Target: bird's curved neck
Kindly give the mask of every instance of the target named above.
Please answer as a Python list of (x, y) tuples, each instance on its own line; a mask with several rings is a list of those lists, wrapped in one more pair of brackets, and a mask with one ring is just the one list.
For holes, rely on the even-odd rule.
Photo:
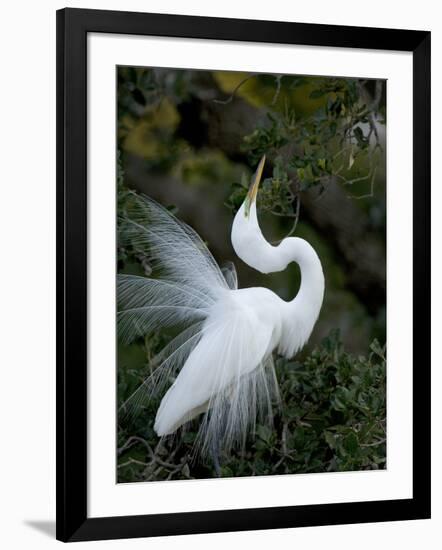
[(281, 267), (285, 264), (284, 268), (293, 261), (297, 262), (300, 268), (301, 276), (301, 283), (297, 295), (290, 301), (284, 303), (281, 311), (282, 331), (279, 346), (279, 352), (289, 358), (302, 348), (309, 337), (320, 312), (324, 294), (324, 277), (320, 260), (312, 246), (303, 239), (291, 237), (282, 241), (273, 254), (277, 255), (281, 262)]
[(232, 228), (232, 243), (237, 254), (247, 265), (265, 274), (283, 271), (292, 262), (298, 263), (301, 273), (301, 285), (298, 293), (289, 304), (296, 304), (304, 302), (303, 307), (318, 313), (323, 300), (324, 286), (324, 278), (321, 263), (313, 247), (302, 238), (292, 237), (285, 238), (279, 245), (273, 246), (266, 240), (259, 226), (256, 208), (256, 202), (251, 207), (248, 216), (244, 215), (244, 204), (235, 217)]
[(298, 263), (301, 274), (301, 284), (298, 294), (291, 300), (290, 304), (305, 302), (304, 305), (318, 310), (318, 314), (322, 303), (324, 290), (324, 277), (321, 263), (318, 256), (313, 248), (308, 242), (303, 239), (294, 237), (285, 238), (277, 247), (274, 247), (274, 254), (279, 258), (280, 266), (284, 270), (290, 262), (294, 262)]
[(232, 244), (237, 254), (247, 265), (265, 274), (282, 271), (292, 262), (298, 263), (301, 273), (301, 285), (298, 293), (291, 301), (287, 302), (280, 300), (281, 337), (278, 350), (287, 357), (292, 357), (294, 353), (302, 347), (309, 337), (320, 311), (324, 294), (324, 277), (320, 260), (312, 246), (306, 240), (296, 237), (287, 237), (279, 245), (273, 246), (266, 240), (259, 226), (256, 209), (256, 203), (252, 203), (247, 215), (243, 204), (235, 217), (232, 228)]

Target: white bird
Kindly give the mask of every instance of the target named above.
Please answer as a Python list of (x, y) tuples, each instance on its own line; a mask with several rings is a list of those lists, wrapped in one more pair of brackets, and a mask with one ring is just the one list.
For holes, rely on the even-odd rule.
[(156, 414), (154, 428), (159, 437), (172, 434), (203, 413), (196, 443), (201, 453), (221, 449), (227, 451), (234, 445), (243, 445), (247, 434), (254, 431), (256, 419), (272, 419), (272, 402), (278, 395), (278, 387), (271, 354), (276, 351), (287, 358), (293, 357), (307, 342), (320, 312), (324, 293), (324, 278), (321, 263), (313, 247), (302, 238), (288, 237), (275, 247), (263, 237), (257, 218), (256, 199), (265, 160), (264, 156), (260, 162), (247, 197), (234, 218), (231, 239), (236, 254), (248, 265), (263, 273), (282, 271), (292, 262), (298, 262), (301, 274), (300, 290), (292, 301), (284, 301), (269, 289), (260, 287), (238, 289), (236, 272), (233, 266), (221, 270), (206, 246), (194, 230), (176, 218), (167, 210), (150, 199), (134, 195), (127, 219), (122, 221), (123, 237), (136, 247), (147, 251), (157, 278), (123, 275), (118, 276), (118, 322), (121, 338), (127, 342), (163, 327), (178, 327), (178, 333), (154, 361), (153, 373), (123, 404), (124, 411), (136, 412), (153, 397), (158, 397), (168, 387)]

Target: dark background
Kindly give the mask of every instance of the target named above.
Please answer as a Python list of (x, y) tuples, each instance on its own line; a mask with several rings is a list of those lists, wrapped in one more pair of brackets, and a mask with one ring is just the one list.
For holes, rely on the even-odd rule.
[[(258, 160), (264, 152), (268, 156), (258, 206), (263, 232), (272, 243), (291, 233), (306, 239), (314, 246), (321, 260), (326, 280), (323, 308), (309, 342), (291, 369), (280, 364), (282, 383), (288, 371), (288, 401), (304, 400), (307, 382), (321, 370), (325, 371), (313, 400), (320, 409), (323, 421), (320, 426), (304, 425), (298, 414), (295, 429), (282, 420), (273, 432), (261, 427), (262, 451), (253, 443), (246, 461), (263, 460), (259, 468), (250, 471), (239, 466), (244, 456), (226, 466), (225, 475), (313, 471), (383, 467), (386, 452), (381, 430), (385, 430), (385, 250), (386, 207), (385, 156), (385, 82), (292, 75), (257, 75), (245, 73), (118, 67), (119, 214), (123, 213), (128, 190), (143, 192), (169, 207), (200, 234), (220, 265), (233, 260), (239, 274), (239, 287), (266, 286), (285, 299), (293, 298), (299, 286), (299, 269), (293, 264), (283, 273), (261, 275), (238, 260), (229, 242), (233, 215), (243, 200)], [(151, 431), (141, 436), (147, 417), (155, 415), (154, 408), (131, 426), (120, 426), (121, 453), (119, 480), (160, 479), (182, 477), (210, 477), (210, 464), (199, 465), (187, 460), (179, 469), (188, 449), (173, 455), (168, 467), (155, 474), (156, 441)], [(120, 400), (124, 400), (138, 379), (142, 380), (150, 359), (167, 339), (166, 334), (154, 334), (129, 346), (119, 345)], [(272, 470), (278, 458), (270, 451), (298, 429), (315, 444), (319, 432), (325, 447), (317, 457), (314, 450), (294, 467), (292, 458), (281, 462), (283, 470)], [(151, 275), (149, 258), (133, 248), (119, 248), (119, 272)], [(370, 412), (371, 431), (361, 444), (361, 410), (351, 408), (365, 390), (377, 393), (378, 408)], [(371, 358), (374, 340), (379, 371), (374, 380), (365, 379), (357, 369), (374, 371)], [(345, 426), (341, 440), (332, 441), (330, 426)], [(298, 448), (306, 437), (297, 433), (291, 445)], [(334, 400), (342, 388), (354, 393)], [(378, 454), (355, 457), (365, 448)], [(327, 365), (331, 359), (335, 370), (332, 379)], [(123, 448), (131, 436), (144, 440), (131, 440), (127, 450)], [(351, 455), (339, 463), (339, 453)], [(188, 439), (189, 449), (193, 440), (191, 431)], [(174, 451), (164, 449), (164, 457)]]

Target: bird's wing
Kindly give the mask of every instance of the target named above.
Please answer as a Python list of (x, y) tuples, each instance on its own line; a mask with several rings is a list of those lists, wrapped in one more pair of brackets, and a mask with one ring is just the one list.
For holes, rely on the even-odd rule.
[(143, 336), (161, 328), (176, 326), (184, 328), (197, 322), (201, 322), (207, 317), (209, 309), (215, 303), (212, 297), (203, 295), (193, 288), (173, 281), (158, 279), (150, 279), (146, 277), (122, 274), (118, 276), (117, 290), (117, 300), (118, 308), (117, 317), (119, 338), (125, 343), (129, 343), (137, 337)]
[(162, 400), (155, 422), (155, 429), (159, 435), (168, 435), (201, 412), (207, 411), (200, 428), (199, 437), (202, 452), (210, 450), (212, 444), (221, 444), (226, 450), (234, 443), (242, 444), (248, 431), (253, 430), (256, 418), (260, 410), (263, 416), (270, 416), (272, 399), (277, 390), (277, 386), (269, 351), (272, 334), (272, 327), (258, 319), (251, 309), (234, 307), (226, 301), (219, 304), (205, 322), (200, 340), (187, 359), (177, 378)]
[(227, 283), (230, 289), (234, 290), (238, 289), (238, 278), (235, 266), (232, 262), (226, 262), (222, 267), (222, 272)]
[(119, 221), (121, 244), (127, 243), (135, 248), (143, 251), (151, 263), (155, 277), (160, 277), (181, 286), (192, 288), (194, 292), (208, 299), (217, 299), (221, 291), (229, 288), (219, 266), (203, 241), (193, 229), (175, 217), (171, 212), (148, 197), (133, 194), (126, 209), (126, 216)]
[(151, 370), (151, 374), (135, 390), (124, 402), (120, 407), (119, 418), (123, 422), (128, 419), (137, 416), (142, 410), (146, 408), (153, 399), (157, 399), (173, 383), (186, 360), (189, 355), (198, 343), (202, 335), (202, 322), (196, 322), (183, 330), (166, 345), (149, 363)]
[[(128, 202), (124, 218), (119, 219), (119, 245), (132, 247), (147, 257), (155, 278), (119, 274), (117, 279), (118, 329), (120, 339), (126, 343), (164, 327), (177, 327), (180, 332), (151, 363), (153, 373), (122, 405), (122, 416), (136, 414), (155, 396), (171, 383), (200, 338), (202, 325), (216, 301), (230, 289), (222, 272), (207, 247), (194, 230), (179, 220), (169, 211), (147, 197), (133, 194)], [(230, 268), (230, 274), (234, 273), (234, 269)]]

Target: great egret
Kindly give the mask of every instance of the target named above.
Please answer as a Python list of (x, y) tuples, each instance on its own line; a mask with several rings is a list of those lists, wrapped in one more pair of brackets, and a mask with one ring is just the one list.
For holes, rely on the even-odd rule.
[(160, 395), (169, 386), (157, 411), (154, 428), (159, 437), (172, 434), (191, 420), (203, 413), (197, 439), (200, 453), (222, 448), (227, 451), (234, 445), (243, 445), (247, 433), (254, 430), (257, 417), (272, 418), (271, 402), (279, 394), (271, 353), (276, 350), (289, 359), (307, 342), (319, 314), (324, 295), (324, 278), (320, 260), (311, 245), (301, 238), (288, 237), (275, 247), (267, 242), (260, 229), (257, 216), (256, 199), (265, 160), (264, 156), (260, 162), (246, 199), (234, 218), (231, 237), (235, 252), (246, 264), (265, 274), (284, 270), (290, 262), (298, 262), (301, 273), (301, 286), (295, 298), (287, 303), (267, 288), (238, 288), (236, 272), (233, 264), (222, 270), (196, 232), (150, 198), (134, 195), (127, 217), (121, 221), (123, 238), (138, 248), (144, 249), (152, 261), (154, 278), (129, 275), (118, 275), (118, 324), (121, 338), (127, 342), (161, 327), (179, 327), (178, 333), (155, 359), (153, 373), (129, 398), (122, 407), (127, 413), (137, 412), (151, 397)]

